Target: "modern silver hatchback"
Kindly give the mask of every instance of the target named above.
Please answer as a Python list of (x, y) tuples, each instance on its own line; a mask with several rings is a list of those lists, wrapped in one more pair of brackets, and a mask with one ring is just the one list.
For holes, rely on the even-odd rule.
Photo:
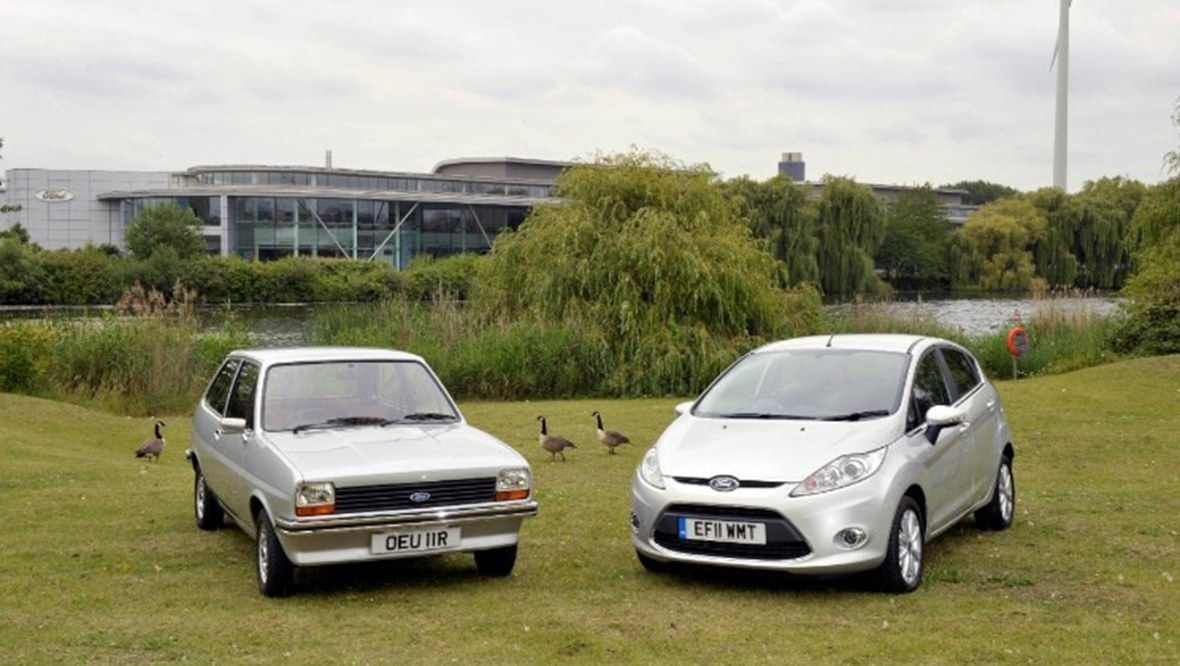
[(695, 401), (677, 406), (679, 415), (642, 459), (632, 482), (632, 540), (641, 563), (649, 570), (662, 571), (672, 562), (814, 574), (838, 574), (871, 571), (882, 589), (907, 593), (920, 587), (928, 541), (971, 513), (979, 526), (999, 531), (1012, 525), (1015, 505), (1012, 439), (998, 393), (968, 350), (943, 339), (903, 335), (835, 335), (794, 339), (768, 344), (744, 356), (720, 375)]

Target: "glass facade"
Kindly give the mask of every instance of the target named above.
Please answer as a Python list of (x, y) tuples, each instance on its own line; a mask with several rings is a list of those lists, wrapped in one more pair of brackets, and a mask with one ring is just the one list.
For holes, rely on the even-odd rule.
[[(541, 181), (501, 180), (415, 175), (242, 168), (216, 168), (174, 175), (169, 196), (135, 196), (120, 199), (124, 226), (145, 208), (170, 200), (189, 208), (204, 222), (207, 245), (211, 252), (263, 261), (292, 256), (332, 257), (383, 262), (402, 269), (417, 255), (441, 257), (459, 253), (486, 253), (499, 233), (520, 227), (534, 202), (553, 198), (552, 186)], [(177, 196), (177, 191), (201, 189), (202, 196)]]
[(198, 185), (219, 186), (273, 186), (286, 185), (379, 191), (386, 190), (402, 192), (435, 192), (522, 196), (536, 198), (548, 198), (553, 196), (551, 185), (531, 183), (507, 183), (495, 181), (422, 176), (398, 177), (372, 175), (258, 170), (228, 170), (224, 171), (204, 171), (195, 175), (195, 181)]
[(414, 256), (426, 254), (437, 257), (466, 252), (488, 252), (496, 235), (508, 229), (517, 229), (525, 217), (528, 209), (434, 204), (412, 206), (402, 202), (324, 198), (312, 199), (275, 197), (231, 197), (234, 222), (229, 242), (230, 254), (247, 259), (270, 260), (293, 255), (381, 261), (403, 269)]

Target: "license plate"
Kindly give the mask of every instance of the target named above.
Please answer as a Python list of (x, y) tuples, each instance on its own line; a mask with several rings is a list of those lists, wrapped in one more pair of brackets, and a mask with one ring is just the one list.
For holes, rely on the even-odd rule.
[(460, 547), (460, 527), (449, 527), (450, 528), (392, 532), (371, 535), (371, 553), (376, 554), (413, 553), (450, 550)]
[(764, 523), (741, 521), (707, 520), (681, 517), (678, 519), (679, 537), (684, 540), (691, 540), (717, 542), (762, 545), (766, 544), (766, 528)]

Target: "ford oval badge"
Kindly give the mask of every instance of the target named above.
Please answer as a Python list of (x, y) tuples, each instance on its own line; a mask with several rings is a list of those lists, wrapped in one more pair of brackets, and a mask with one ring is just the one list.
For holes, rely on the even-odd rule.
[(428, 501), (431, 497), (430, 493), (426, 492), (413, 492), (409, 497), (410, 500), (415, 503), (422, 503)]
[(736, 489), (740, 486), (740, 482), (736, 477), (724, 475), (726, 476), (716, 476), (709, 480), (709, 486), (714, 490), (720, 492), (729, 492)]

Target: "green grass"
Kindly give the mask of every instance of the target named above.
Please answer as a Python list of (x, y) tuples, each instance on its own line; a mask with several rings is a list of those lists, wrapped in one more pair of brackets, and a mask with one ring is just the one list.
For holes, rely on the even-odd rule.
[[(280, 601), (261, 598), (254, 583), (252, 541), (234, 527), (208, 534), (195, 528), (190, 508), (192, 475), (182, 456), (189, 439), (187, 417), (166, 417), (169, 446), (159, 464), (143, 464), (131, 453), (151, 432), (150, 418), (128, 418), (35, 398), (0, 393), (0, 476), (1, 572), (0, 662), (118, 664), (168, 663), (555, 663), (1109, 664), (1174, 663), (1180, 646), (1180, 447), (1180, 356), (1131, 360), (1070, 373), (999, 383), (1016, 438), (1017, 520), (1011, 531), (984, 534), (967, 521), (931, 544), (925, 585), (913, 595), (891, 596), (867, 591), (859, 581), (814, 581), (707, 571), (653, 576), (637, 565), (628, 535), (629, 480), (639, 457), (671, 420), (674, 400), (598, 400), (464, 404), (467, 418), (522, 451), (534, 466), (541, 513), (525, 523), (517, 569), (509, 579), (479, 578), (470, 556), (454, 555), (423, 560), (300, 571), (298, 596)], [(580, 444), (566, 463), (552, 462), (536, 443), (538, 414), (546, 414), (551, 430)], [(611, 457), (593, 439), (592, 409), (602, 409), (607, 426), (625, 431), (638, 443)]]

